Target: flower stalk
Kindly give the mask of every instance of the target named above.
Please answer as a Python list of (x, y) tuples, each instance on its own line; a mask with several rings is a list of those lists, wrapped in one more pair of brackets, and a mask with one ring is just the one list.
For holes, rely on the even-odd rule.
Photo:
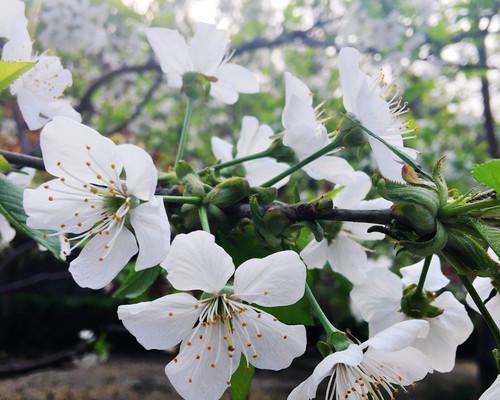
[(187, 102), (186, 109), (184, 117), (183, 125), (180, 138), (179, 145), (176, 157), (175, 164), (175, 168), (179, 161), (183, 159), (189, 133), (189, 129), (192, 115), (193, 107), (193, 100), (188, 96)]
[(159, 196), (164, 200), (162, 201), (169, 203), (190, 204), (200, 204), (202, 200), (200, 197), (196, 196), (183, 196), (165, 195), (161, 195), (163, 196)]
[(206, 206), (202, 205), (198, 208), (198, 211), (201, 225), (203, 230), (206, 232), (210, 233), (210, 228), (208, 218), (207, 210)]
[(424, 263), (414, 295), (417, 296), (421, 296), (421, 295), (423, 291), (424, 285), (431, 262), (433, 256), (431, 255), (426, 257)]
[(261, 158), (268, 157), (272, 154), (270, 149), (266, 149), (266, 150), (246, 156), (238, 158), (225, 162), (217, 164), (213, 166), (214, 170), (218, 171), (222, 169), (236, 165), (238, 165), (247, 161), (255, 160)]

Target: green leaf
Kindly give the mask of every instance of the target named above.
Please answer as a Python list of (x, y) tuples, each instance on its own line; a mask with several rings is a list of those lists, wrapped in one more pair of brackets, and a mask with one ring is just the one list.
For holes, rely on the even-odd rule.
[(0, 91), (5, 89), (21, 75), (33, 67), (34, 63), (30, 62), (0, 61)]
[(10, 165), (6, 158), (2, 155), (0, 153), (0, 172), (5, 174), (9, 172), (11, 169)]
[(493, 250), (497, 255), (500, 258), (500, 228), (490, 226), (477, 222), (473, 224), (478, 232)]
[(127, 277), (119, 289), (114, 292), (113, 295), (114, 298), (126, 298), (131, 299), (139, 297), (141, 295), (155, 282), (161, 271), (161, 267), (157, 266), (157, 267), (147, 269), (139, 271), (132, 271)]
[(313, 326), (315, 325), (310, 304), (306, 297), (304, 296), (297, 302), (291, 305), (278, 307), (265, 307), (259, 306), (259, 308), (263, 310), (276, 317), (280, 321), (286, 324), (293, 325), (302, 325)]
[(475, 166), (471, 173), (474, 178), (479, 182), (500, 192), (500, 159), (494, 159), (479, 165)]
[(240, 363), (238, 368), (232, 376), (231, 381), (231, 392), (232, 400), (247, 400), (251, 387), (252, 380), (254, 375), (255, 369), (252, 365), (248, 364), (247, 366), (247, 361), (243, 355), (240, 360)]
[(55, 236), (46, 236), (46, 232), (39, 230), (33, 230), (26, 225), (27, 216), (24, 211), (23, 206), (23, 191), (17, 186), (4, 177), (0, 175), (0, 214), (4, 215), (5, 217), (14, 228), (30, 237), (53, 253), (55, 257), (60, 258), (60, 253), (61, 251), (59, 238)]

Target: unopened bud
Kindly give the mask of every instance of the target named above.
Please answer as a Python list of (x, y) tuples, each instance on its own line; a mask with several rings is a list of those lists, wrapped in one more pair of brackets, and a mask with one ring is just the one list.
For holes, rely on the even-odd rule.
[(399, 222), (415, 231), (419, 236), (425, 236), (433, 234), (436, 230), (436, 219), (429, 210), (419, 204), (411, 203), (405, 203), (401, 202), (396, 204), (393, 206), (392, 215)]
[(227, 179), (215, 187), (206, 196), (206, 201), (211, 204), (224, 208), (232, 205), (249, 196), (250, 192), (250, 187), (248, 183), (245, 179), (238, 177), (233, 177)]
[(426, 257), (433, 254), (439, 253), (446, 245), (448, 239), (448, 235), (446, 230), (442, 224), (438, 221), (436, 225), (436, 231), (433, 237), (430, 239), (422, 241), (420, 240), (400, 240), (399, 243), (400, 246), (411, 253), (417, 256)]
[(434, 294), (425, 290), (422, 292), (416, 293), (416, 285), (410, 285), (404, 289), (401, 301), (401, 311), (406, 315), (412, 318), (420, 319), (425, 318), (433, 318), (442, 314), (444, 310), (433, 305), (432, 304), (435, 298)]
[(203, 74), (195, 72), (186, 72), (182, 78), (183, 82), (182, 91), (191, 99), (202, 98), (204, 99), (208, 97), (210, 90), (210, 83), (216, 78), (203, 75)]

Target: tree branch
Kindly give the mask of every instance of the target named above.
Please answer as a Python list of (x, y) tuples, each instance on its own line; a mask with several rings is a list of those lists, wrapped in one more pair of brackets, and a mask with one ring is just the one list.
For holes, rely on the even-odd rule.
[(44, 162), (42, 158), (23, 154), (8, 151), (0, 149), (0, 154), (4, 156), (6, 160), (16, 165), (30, 167), (41, 170), (45, 170)]

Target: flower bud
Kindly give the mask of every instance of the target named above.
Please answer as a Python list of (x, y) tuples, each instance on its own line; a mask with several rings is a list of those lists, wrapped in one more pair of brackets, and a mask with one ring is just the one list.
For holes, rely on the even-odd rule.
[(250, 193), (256, 195), (260, 204), (269, 204), (273, 202), (276, 198), (277, 193), (277, 189), (274, 187), (253, 187), (250, 189)]
[(403, 296), (401, 300), (401, 311), (406, 315), (412, 318), (420, 319), (425, 318), (433, 318), (442, 314), (444, 310), (432, 305), (432, 303), (435, 298), (435, 294), (424, 290), (423, 292), (417, 293), (416, 290), (416, 285), (413, 284), (405, 288), (403, 292)]
[(206, 201), (211, 204), (224, 208), (232, 205), (249, 196), (250, 192), (250, 187), (248, 183), (245, 179), (238, 177), (233, 177), (225, 180), (210, 191), (206, 196)]
[(402, 224), (408, 227), (421, 236), (433, 235), (436, 230), (436, 219), (428, 209), (418, 204), (412, 203), (405, 203), (401, 202), (395, 204), (393, 207), (392, 215)]
[(182, 91), (191, 99), (202, 98), (204, 99), (208, 97), (210, 90), (210, 82), (217, 78), (206, 76), (200, 73), (194, 72), (186, 72), (182, 78), (183, 82)]
[(446, 245), (448, 239), (448, 235), (446, 230), (442, 224), (438, 220), (436, 226), (436, 231), (434, 235), (431, 239), (425, 240), (400, 240), (399, 245), (404, 249), (417, 256), (424, 257), (440, 252)]
[(276, 207), (269, 207), (265, 212), (262, 220), (266, 230), (274, 236), (278, 236), (290, 225), (290, 221), (286, 214), (280, 209)]

